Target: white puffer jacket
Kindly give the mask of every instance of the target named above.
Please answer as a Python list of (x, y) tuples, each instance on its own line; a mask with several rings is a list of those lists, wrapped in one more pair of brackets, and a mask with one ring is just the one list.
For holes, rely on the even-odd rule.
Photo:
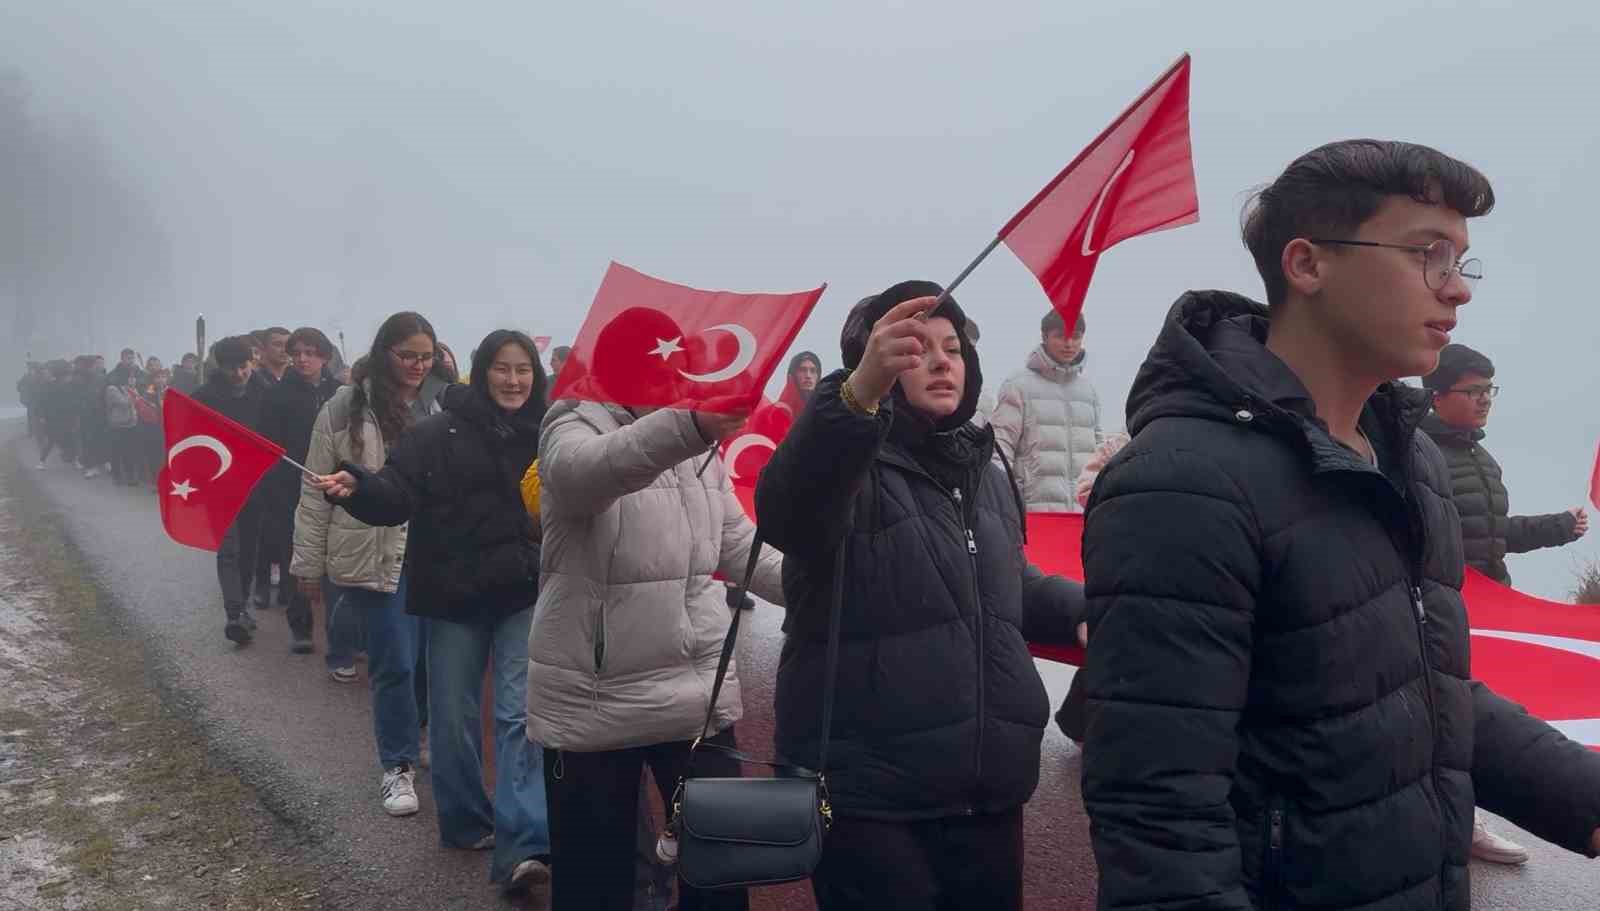
[[(396, 592), (403, 567), (408, 526), (383, 527), (371, 526), (354, 519), (345, 509), (337, 509), (302, 475), (300, 498), (296, 509), (290, 574), (300, 579), (320, 579), (325, 575), (338, 585), (390, 593)], [(305, 466), (319, 475), (335, 472), (341, 461), (353, 461), (372, 471), (382, 470), (388, 454), (374, 413), (368, 408), (361, 424), (363, 448), (360, 460), (354, 458), (350, 432), (353, 386), (340, 389), (323, 407), (316, 418)], [(431, 411), (436, 389), (424, 386), (424, 395)]]
[[(731, 617), (717, 573), (730, 580), (742, 579), (755, 529), (735, 495), (720, 458), (698, 473), (711, 445), (701, 435), (690, 412), (664, 409), (637, 419), (620, 406), (565, 400), (552, 404), (541, 429), (539, 466), (542, 528), (541, 588), (529, 637), (527, 737), (547, 748), (589, 752), (692, 739), (700, 734), (720, 651)], [(756, 596), (782, 606), (781, 554), (765, 548), (750, 588)], [(743, 716), (736, 660), (728, 673), (717, 707), (713, 731), (723, 730)]]
[(1079, 474), (1095, 453), (1100, 426), (1100, 403), (1096, 389), (1083, 373), (1085, 354), (1068, 366), (1055, 362), (1041, 346), (1028, 355), (1027, 368), (1004, 381), (990, 420), (1000, 452), (1010, 461), (1030, 512), (1081, 512), (1074, 490)]

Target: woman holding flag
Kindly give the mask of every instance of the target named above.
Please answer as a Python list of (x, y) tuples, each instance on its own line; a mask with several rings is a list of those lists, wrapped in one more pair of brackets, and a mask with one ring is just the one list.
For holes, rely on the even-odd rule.
[(759, 526), (788, 559), (783, 583), (790, 609), (774, 701), (779, 761), (817, 768), (828, 621), (834, 591), (843, 591), (835, 712), (827, 772), (836, 816), (811, 882), (821, 911), (848, 909), (1022, 908), (1023, 808), (1038, 783), (1041, 738), (1050, 708), (1026, 641), (1071, 642), (1084, 605), (1081, 586), (1031, 567), (1023, 553), (1023, 510), (1009, 471), (993, 464), (994, 431), (971, 425), (983, 380), (962, 309), (934, 283), (914, 281), (895, 285), (853, 309), (840, 340), (847, 371), (825, 378), (766, 468), (756, 488)]
[[(407, 612), (428, 618), (429, 714), (432, 752), (431, 775), (443, 845), (454, 848), (495, 850), (489, 878), (514, 893), (549, 880), (550, 843), (541, 755), (524, 736), (529, 627), (539, 586), (539, 539), (522, 502), (518, 484), (538, 452), (546, 380), (532, 340), (516, 330), (491, 332), (474, 352), (470, 384), (450, 386), (442, 395), (443, 412), (416, 423), (391, 450), (381, 471), (346, 461), (337, 473), (318, 477), (312, 484), (362, 522), (390, 527), (407, 522)], [(493, 672), (497, 778), (493, 803), (486, 797), (481, 770), (480, 695), (486, 667)], [(374, 351), (373, 359), (395, 359), (421, 377), (430, 371), (437, 352), (431, 346), (426, 351)]]
[[(744, 425), (746, 415), (563, 399), (552, 405), (541, 438), (540, 460), (544, 579), (529, 650), (529, 738), (544, 746), (556, 867), (554, 911), (626, 911), (631, 908), (639, 784), (643, 765), (649, 764), (664, 801), (669, 802), (707, 715), (711, 681), (731, 621), (723, 587), (712, 578), (742, 579), (756, 531), (734, 493), (725, 465), (706, 454)], [(736, 668), (730, 668), (707, 743), (734, 748), (734, 723), (742, 716)], [(747, 908), (745, 891), (702, 892), (679, 881), (681, 911)], [(782, 605), (781, 554), (762, 551), (751, 586), (755, 595)], [(695, 753), (694, 774), (738, 776), (738, 761), (703, 747)]]

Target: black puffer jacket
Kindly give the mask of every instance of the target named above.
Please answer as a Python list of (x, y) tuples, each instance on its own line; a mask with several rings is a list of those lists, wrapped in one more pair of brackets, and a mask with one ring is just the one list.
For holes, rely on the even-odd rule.
[(1194, 292), (1179, 300), (1136, 380), (1127, 408), (1134, 439), (1100, 476), (1088, 509), (1085, 546), (1090, 632), (1087, 666), (1088, 722), (1083, 791), (1100, 871), (1099, 907), (1157, 909), (1340, 908), (1467, 910), (1470, 899), (1467, 862), (1475, 802), (1560, 845), (1584, 853), (1600, 820), (1600, 758), (1469, 678), (1468, 620), (1462, 600), (1459, 525), (1443, 460), (1417, 424), (1427, 411), (1427, 394), (1399, 386), (1382, 387), (1360, 420), (1381, 457), (1382, 473), (1330, 437), (1297, 377), (1265, 348), (1265, 308), (1230, 293)]
[[(323, 406), (342, 387), (335, 381), (326, 378), (314, 385), (291, 369), (280, 382), (266, 389), (261, 403), (260, 433), (284, 448), (286, 456), (296, 462), (305, 463), (317, 415)], [(266, 506), (276, 514), (286, 514), (290, 522), (301, 493), (301, 476), (299, 471), (281, 460), (269, 471), (260, 484)], [(292, 525), (286, 530), (292, 534)]]
[(444, 410), (413, 425), (390, 451), (385, 468), (375, 473), (347, 461), (339, 466), (359, 479), (355, 495), (341, 504), (356, 520), (372, 525), (393, 526), (409, 521), (406, 559), (408, 612), (420, 616), (469, 623), (491, 623), (534, 605), (538, 590), (539, 538), (522, 502), (519, 483), (538, 453), (538, 428), (545, 409), (541, 395), (514, 415), (506, 415), (478, 387), (457, 385), (447, 388), (440, 399)]
[(1496, 581), (1509, 585), (1510, 577), (1505, 561), (1505, 555), (1564, 545), (1577, 540), (1575, 516), (1567, 512), (1533, 516), (1509, 516), (1509, 500), (1499, 464), (1481, 443), (1485, 435), (1482, 430), (1456, 428), (1446, 424), (1435, 414), (1430, 414), (1420, 425), (1439, 447), (1448, 467), (1452, 495), (1460, 517), (1466, 563)]
[[(826, 377), (762, 474), (757, 492), (758, 525), (765, 539), (785, 553), (784, 590), (789, 612), (775, 695), (777, 752), (787, 763), (816, 768), (827, 629), (837, 553), (844, 554), (843, 607), (835, 710), (828, 774), (835, 810), (842, 815), (891, 820), (910, 820), (1009, 810), (1028, 800), (1038, 783), (1041, 735), (1050, 711), (1046, 695), (1025, 640), (1069, 642), (1082, 611), (1081, 586), (1044, 574), (1025, 562), (1019, 499), (1006, 471), (992, 463), (993, 431), (966, 424), (980, 390), (969, 380), (965, 415), (943, 441), (965, 455), (955, 472), (925, 467), (926, 451), (907, 430), (914, 419), (900, 400), (886, 401), (875, 419), (856, 415), (838, 397), (844, 371)], [(975, 373), (976, 353), (966, 344), (969, 378)], [(965, 478), (943, 483), (935, 475)]]
[(195, 401), (256, 432), (260, 432), (262, 396), (261, 389), (254, 384), (246, 383), (242, 390), (229, 384), (225, 373), (220, 370), (214, 374), (198, 389), (193, 397)]

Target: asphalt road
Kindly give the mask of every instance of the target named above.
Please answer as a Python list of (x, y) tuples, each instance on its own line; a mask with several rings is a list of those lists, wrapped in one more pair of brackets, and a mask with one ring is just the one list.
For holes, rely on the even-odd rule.
[[(366, 685), (336, 685), (324, 675), (321, 655), (291, 656), (282, 610), (265, 612), (256, 644), (239, 650), (223, 638), (213, 555), (173, 544), (161, 531), (154, 497), (54, 466), (33, 476), (65, 515), (68, 529), (122, 609), (154, 646), (162, 674), (211, 734), (218, 750), (254, 781), (267, 805), (302, 829), (324, 859), (330, 908), (508, 908), (487, 881), (488, 856), (439, 848), (426, 775), (418, 778), (423, 812), (403, 820), (385, 816), (378, 801), (380, 770), (375, 759)], [(1095, 874), (1078, 784), (1080, 765), (1076, 748), (1053, 727), (1046, 733), (1040, 789), (1027, 809), (1028, 908), (1093, 909)], [(1600, 906), (1600, 865), (1545, 844), (1501, 822), (1499, 829), (1531, 846), (1534, 860), (1521, 869), (1474, 864), (1474, 909), (1545, 909), (1549, 911), (1589, 911)], [(771, 749), (770, 703), (777, 658), (780, 612), (763, 604), (739, 653), (748, 716), (740, 726), (740, 743), (753, 752)], [(806, 885), (760, 890), (752, 904), (759, 909), (803, 909), (812, 907)], [(1070, 668), (1048, 664), (1042, 669), (1054, 703), (1059, 704), (1071, 678)]]

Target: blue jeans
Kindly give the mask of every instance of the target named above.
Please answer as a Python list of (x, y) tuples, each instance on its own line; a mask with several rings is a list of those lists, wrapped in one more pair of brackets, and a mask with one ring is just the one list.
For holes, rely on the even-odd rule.
[[(344, 596), (349, 593), (367, 590), (337, 585), (325, 577), (323, 581), (326, 636), (325, 659), (328, 670), (353, 666), (355, 662), (355, 653), (361, 646), (364, 636), (362, 625), (365, 612), (346, 605)], [(405, 600), (400, 598), (402, 608)]]
[[(506, 882), (516, 864), (536, 856), (546, 856), (551, 852), (541, 748), (528, 742), (525, 735), (527, 648), (532, 612), (531, 606), (496, 622), (462, 623), (434, 618), (429, 622), (428, 671), (432, 789), (437, 810), (441, 842), (447, 848), (466, 848), (492, 832), (496, 843), (490, 873), (491, 882)], [(481, 696), (485, 669), (492, 663), (495, 731), (496, 786), (492, 804), (485, 790), (482, 773)]]
[(426, 646), (423, 638), (426, 621), (405, 612), (406, 577), (402, 575), (396, 593), (387, 593), (355, 587), (337, 586), (336, 608), (340, 615), (359, 622), (347, 622), (346, 626), (364, 626), (375, 738), (381, 767), (387, 771), (405, 762), (414, 768), (418, 764), (420, 713), (414, 682)]

